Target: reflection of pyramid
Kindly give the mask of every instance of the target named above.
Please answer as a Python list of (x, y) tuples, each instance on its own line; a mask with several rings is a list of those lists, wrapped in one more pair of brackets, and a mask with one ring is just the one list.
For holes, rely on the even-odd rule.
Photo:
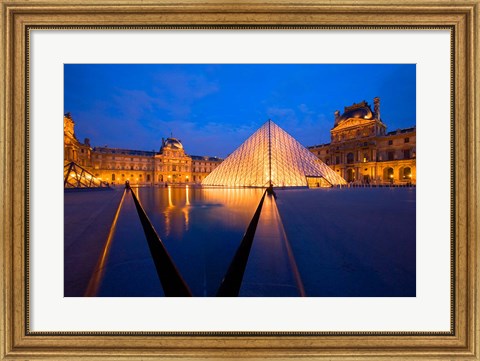
[(322, 162), (314, 155), (272, 121), (270, 119), (250, 137), (203, 180), (202, 185), (230, 186), (235, 187), (249, 186), (258, 187), (267, 186), (271, 183), (275, 186), (307, 186), (307, 178), (317, 179), (321, 181), (325, 180), (330, 185), (346, 184), (344, 179)]

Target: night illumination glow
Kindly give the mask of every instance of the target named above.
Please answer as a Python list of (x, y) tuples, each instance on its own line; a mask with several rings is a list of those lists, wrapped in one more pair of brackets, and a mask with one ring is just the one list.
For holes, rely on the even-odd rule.
[(323, 177), (330, 185), (339, 185), (346, 184), (345, 180), (271, 120), (265, 123), (203, 180), (202, 185), (215, 186), (244, 187), (260, 187), (272, 185), (278, 187), (307, 186), (307, 177)]

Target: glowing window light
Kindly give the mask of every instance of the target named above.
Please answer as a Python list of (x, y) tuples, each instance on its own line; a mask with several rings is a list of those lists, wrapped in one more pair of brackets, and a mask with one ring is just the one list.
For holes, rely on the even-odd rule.
[(345, 180), (337, 174), (286, 132), (273, 122), (269, 120), (251, 136), (217, 167), (202, 181), (202, 185), (231, 186), (247, 186), (260, 187), (267, 186), (271, 181), (274, 186), (307, 186), (306, 175), (322, 177), (333, 185), (346, 184)]

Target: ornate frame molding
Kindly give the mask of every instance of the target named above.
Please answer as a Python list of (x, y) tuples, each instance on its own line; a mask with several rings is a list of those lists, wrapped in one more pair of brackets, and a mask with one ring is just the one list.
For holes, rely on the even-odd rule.
[[(440, 0), (409, 0), (404, 2), (361, 0), (302, 0), (298, 2), (277, 0), (228, 2), (211, 0), (163, 1), (105, 0), (97, 1), (75, 0), (0, 0), (2, 19), (1, 32), (2, 44), (0, 60), (3, 81), (0, 102), (0, 157), (2, 169), (0, 183), (0, 213), (2, 224), (0, 255), (2, 260), (1, 295), (0, 359), (95, 359), (116, 360), (120, 358), (151, 359), (160, 357), (205, 358), (271, 358), (344, 359), (366, 360), (377, 359), (480, 359), (479, 279), (480, 275), (478, 264), (479, 243), (478, 224), (479, 183), (477, 179), (479, 154), (479, 34), (479, 0), (453, 2)], [(30, 28), (132, 28), (146, 29), (157, 26), (220, 28), (238, 29), (248, 25), (263, 28), (294, 26), (300, 28), (312, 27), (389, 29), (394, 28), (451, 28), (453, 32), (452, 120), (454, 138), (451, 145), (455, 161), (452, 168), (452, 204), (454, 209), (452, 290), (455, 295), (452, 317), (452, 330), (448, 333), (380, 333), (332, 334), (210, 333), (164, 335), (148, 333), (33, 333), (28, 330), (28, 291), (25, 283), (28, 278), (28, 152), (29, 111), (28, 86), (28, 33)]]

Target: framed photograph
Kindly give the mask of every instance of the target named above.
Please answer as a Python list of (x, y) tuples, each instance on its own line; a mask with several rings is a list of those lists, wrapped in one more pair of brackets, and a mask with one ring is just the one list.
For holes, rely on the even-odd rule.
[(2, 286), (0, 359), (102, 359), (209, 358), (408, 359), (479, 360), (478, 181), (478, 40), (479, 2), (418, 1), (414, 3), (322, 1), (244, 3), (229, 2), (93, 1), (0, 1), (2, 8), (2, 45), (1, 150)]

